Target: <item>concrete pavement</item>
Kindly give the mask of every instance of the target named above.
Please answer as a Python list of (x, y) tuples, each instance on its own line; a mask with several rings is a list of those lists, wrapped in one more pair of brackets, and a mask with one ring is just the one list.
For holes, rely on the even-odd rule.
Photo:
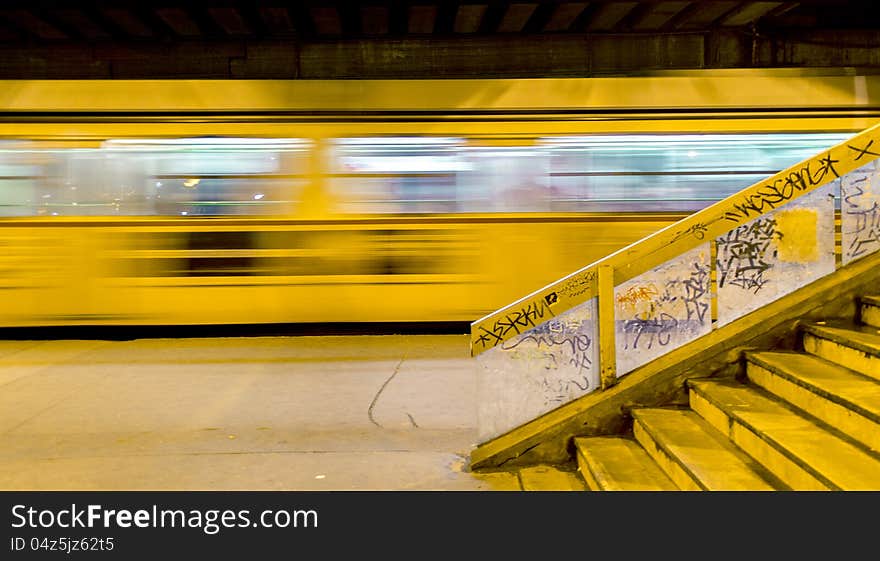
[(61, 340), (57, 341), (0, 341), (0, 490), (518, 490), (524, 488), (517, 473), (474, 474), (466, 471), (467, 458), (476, 436), (475, 370), (466, 335), (362, 336), (145, 339), (126, 341)]

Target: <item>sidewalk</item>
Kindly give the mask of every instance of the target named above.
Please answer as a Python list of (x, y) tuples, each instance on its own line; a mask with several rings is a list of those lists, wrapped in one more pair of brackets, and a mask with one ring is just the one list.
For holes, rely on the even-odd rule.
[(0, 490), (522, 490), (517, 473), (472, 474), (466, 471), (467, 458), (476, 438), (475, 364), (469, 356), (467, 335), (365, 336), (144, 339), (128, 341), (0, 341), (0, 427), (4, 443), (0, 450)]

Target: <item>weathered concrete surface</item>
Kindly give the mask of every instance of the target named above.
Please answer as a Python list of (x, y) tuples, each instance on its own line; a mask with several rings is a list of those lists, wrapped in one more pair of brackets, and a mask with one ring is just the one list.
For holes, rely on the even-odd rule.
[(31, 43), (18, 41), (0, 45), (0, 79), (188, 78), (291, 79), (373, 78), (578, 77), (612, 75), (623, 72), (723, 68), (822, 67), (877, 68), (879, 64), (878, 31), (821, 29), (750, 34), (734, 29), (684, 30), (671, 34), (554, 34), (436, 37), (416, 37), (308, 40), (298, 39), (191, 39), (176, 41), (116, 41), (95, 43), (75, 40)]
[(516, 472), (467, 473), (467, 458), (476, 436), (474, 361), (469, 356), (468, 335), (391, 336), (281, 337), (178, 339), (147, 339), (127, 341), (0, 341), (0, 490), (519, 490), (523, 488)]

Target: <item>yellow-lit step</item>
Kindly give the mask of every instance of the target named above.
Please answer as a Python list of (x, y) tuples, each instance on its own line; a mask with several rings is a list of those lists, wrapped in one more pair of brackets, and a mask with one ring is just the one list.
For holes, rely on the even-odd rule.
[(864, 296), (861, 300), (861, 320), (864, 324), (880, 328), (880, 296)]
[(880, 329), (868, 326), (850, 326), (844, 327), (816, 324), (808, 324), (803, 326), (803, 340), (804, 348), (807, 352), (874, 378), (880, 379)]
[(855, 444), (836, 435), (814, 421), (800, 414), (792, 407), (758, 389), (731, 381), (692, 381), (688, 382), (691, 407), (738, 446), (794, 490), (880, 490), (880, 461)]
[(880, 451), (880, 382), (815, 356), (801, 353), (783, 352), (746, 352), (747, 375), (750, 381), (807, 413), (819, 419), (873, 449)]
[(679, 488), (685, 490), (752, 491), (780, 489), (784, 486), (770, 484), (769, 475), (755, 462), (691, 410), (679, 409), (635, 409), (633, 413), (633, 431), (636, 439), (660, 467)]
[(668, 491), (679, 490), (641, 446), (631, 438), (613, 437), (578, 437), (574, 439), (579, 469), (590, 491)]
[(575, 472), (562, 470), (553, 466), (543, 465), (521, 468), (518, 472), (520, 482), (524, 491), (586, 491), (586, 485), (583, 479)]

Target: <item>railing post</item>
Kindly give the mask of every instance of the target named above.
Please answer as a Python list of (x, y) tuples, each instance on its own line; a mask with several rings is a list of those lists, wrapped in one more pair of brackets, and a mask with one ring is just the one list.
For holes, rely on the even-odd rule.
[(608, 265), (599, 265), (598, 270), (598, 280), (597, 284), (598, 300), (599, 346), (600, 377), (601, 387), (603, 391), (617, 382), (616, 369), (615, 324), (614, 311), (614, 269)]

